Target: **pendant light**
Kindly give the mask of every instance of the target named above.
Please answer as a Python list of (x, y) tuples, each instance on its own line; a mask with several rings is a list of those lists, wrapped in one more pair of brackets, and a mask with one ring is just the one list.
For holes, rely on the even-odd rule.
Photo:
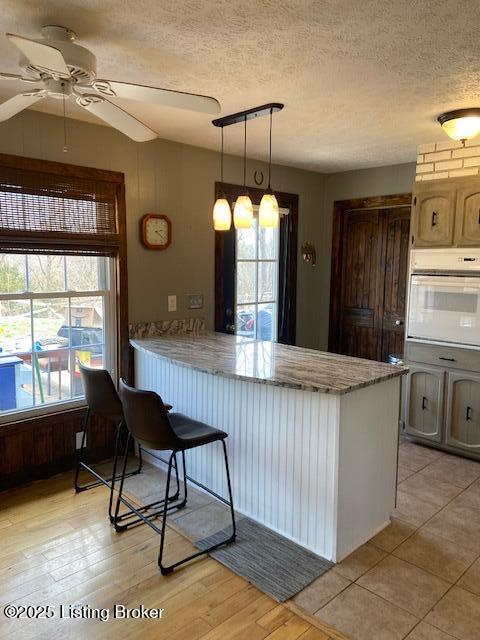
[(441, 114), (437, 119), (440, 124), (447, 135), (454, 140), (461, 141), (464, 145), (467, 140), (469, 140), (480, 134), (480, 108), (469, 108), (451, 111)]
[(244, 194), (238, 196), (235, 203), (233, 216), (234, 220), (234, 225), (236, 229), (244, 229), (251, 228), (253, 221), (253, 206), (246, 187), (246, 142), (247, 120), (246, 114), (244, 117), (244, 183)]
[(259, 215), (259, 223), (261, 228), (277, 228), (279, 225), (279, 209), (277, 200), (271, 189), (271, 173), (272, 151), (272, 120), (273, 110), (270, 108), (269, 148), (268, 186), (260, 202)]
[(220, 193), (214, 205), (213, 212), (213, 223), (215, 231), (228, 231), (231, 227), (231, 210), (228, 202), (223, 193), (224, 175), (224, 131), (222, 126), (221, 131), (221, 183), (222, 185)]

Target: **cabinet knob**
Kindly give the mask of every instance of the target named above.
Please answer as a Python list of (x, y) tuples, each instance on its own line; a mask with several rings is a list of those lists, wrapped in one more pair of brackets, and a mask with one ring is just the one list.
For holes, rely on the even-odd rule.
[(398, 319), (395, 321), (395, 325), (397, 326), (399, 326), (403, 325), (403, 320)]

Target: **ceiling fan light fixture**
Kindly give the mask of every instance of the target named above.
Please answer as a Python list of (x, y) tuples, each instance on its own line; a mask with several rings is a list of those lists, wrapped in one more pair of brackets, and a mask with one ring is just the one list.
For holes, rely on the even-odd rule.
[(259, 209), (259, 223), (262, 228), (277, 228), (279, 225), (279, 208), (276, 196), (272, 193), (267, 191), (262, 197)]
[(464, 143), (480, 134), (480, 108), (468, 108), (451, 111), (441, 114), (437, 119), (445, 133), (453, 140), (460, 141)]

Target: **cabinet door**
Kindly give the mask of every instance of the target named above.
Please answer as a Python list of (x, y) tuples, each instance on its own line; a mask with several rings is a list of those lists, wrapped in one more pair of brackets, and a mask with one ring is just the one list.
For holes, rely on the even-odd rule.
[(429, 185), (426, 188), (418, 190), (414, 198), (413, 217), (414, 221), (413, 232), (413, 243), (414, 247), (449, 246), (453, 245), (454, 215), (455, 191), (440, 190)]
[(405, 430), (409, 434), (438, 442), (442, 440), (443, 408), (444, 380), (445, 374), (444, 370), (431, 367), (418, 367), (409, 365), (409, 370), (406, 383)]
[(468, 372), (448, 373), (447, 425), (446, 436), (446, 444), (468, 450), (480, 452), (480, 376), (475, 376)]
[(461, 246), (480, 245), (480, 188), (478, 186), (459, 190), (456, 203), (455, 242), (456, 245)]

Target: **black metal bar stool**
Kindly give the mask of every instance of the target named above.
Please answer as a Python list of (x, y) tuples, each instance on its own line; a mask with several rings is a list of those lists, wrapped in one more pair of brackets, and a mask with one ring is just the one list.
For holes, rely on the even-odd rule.
[[(111, 521), (113, 521), (112, 505), (118, 458), (123, 433), (128, 437), (126, 431), (122, 404), (112, 379), (108, 371), (86, 367), (80, 364), (80, 369), (87, 405), (87, 410), (84, 422), (81, 446), (78, 453), (74, 485), (77, 492), (84, 491), (102, 484), (110, 488), (110, 495), (108, 512)], [(113, 461), (112, 475), (108, 477), (103, 476), (85, 461), (87, 433), (91, 426), (91, 419), (93, 415), (116, 423), (117, 429)], [(82, 468), (97, 478), (92, 482), (79, 485), (79, 475)], [(142, 469), (142, 455), (141, 446), (139, 446), (139, 467), (125, 475), (128, 477), (140, 473)], [(178, 470), (175, 459), (175, 466), (177, 485), (177, 492), (170, 500), (177, 499), (179, 494), (179, 483)], [(130, 442), (127, 442), (125, 452), (128, 458)], [(158, 503), (154, 503), (145, 506), (145, 510), (154, 506)], [(125, 520), (130, 514), (123, 514), (120, 518)], [(167, 405), (170, 409), (172, 405)]]
[[(133, 506), (130, 501), (123, 496), (123, 485), (126, 474), (127, 456), (124, 457), (114, 519), (115, 530), (122, 530), (122, 525), (118, 526), (116, 520), (121, 502), (160, 535), (160, 544), (158, 564), (162, 574), (167, 575), (177, 567), (199, 556), (212, 551), (223, 545), (231, 543), (235, 540), (236, 528), (227, 452), (225, 443), (226, 433), (201, 422), (192, 419), (180, 413), (168, 413), (162, 400), (158, 394), (152, 391), (143, 391), (130, 387), (121, 379), (120, 384), (120, 396), (123, 406), (125, 420), (129, 433), (127, 444), (133, 436), (143, 447), (156, 451), (171, 451), (168, 461), (167, 477), (161, 527), (159, 527), (139, 509)], [(170, 509), (184, 507), (187, 502), (187, 480), (185, 458), (185, 451), (190, 449), (218, 441), (222, 443), (229, 496), (228, 504), (230, 508), (232, 523), (232, 534), (224, 540), (168, 566), (163, 565), (163, 556), (167, 514)], [(184, 495), (179, 505), (168, 505), (168, 499), (172, 469), (176, 454), (182, 452), (184, 491)]]

